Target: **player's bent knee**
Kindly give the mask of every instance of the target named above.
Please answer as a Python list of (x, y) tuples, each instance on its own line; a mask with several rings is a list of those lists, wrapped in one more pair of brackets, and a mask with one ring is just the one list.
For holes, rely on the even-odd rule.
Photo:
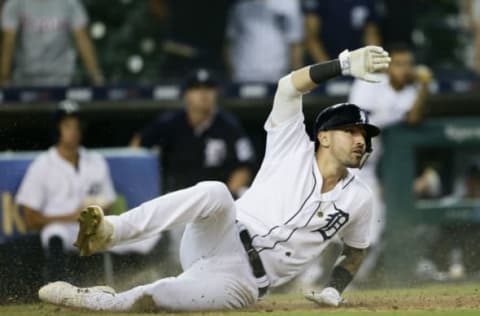
[(204, 191), (216, 206), (221, 209), (228, 209), (233, 206), (234, 201), (230, 192), (227, 187), (223, 182), (215, 181), (203, 181), (198, 184)]

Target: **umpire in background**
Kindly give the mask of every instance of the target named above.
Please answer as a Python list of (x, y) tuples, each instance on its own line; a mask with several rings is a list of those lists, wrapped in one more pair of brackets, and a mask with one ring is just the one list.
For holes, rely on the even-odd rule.
[(137, 147), (141, 146), (148, 147), (159, 146), (162, 150), (162, 160), (164, 176), (165, 192), (172, 191), (191, 186), (200, 181), (209, 180), (215, 180), (225, 182), (233, 195), (237, 197), (243, 192), (250, 182), (255, 161), (255, 154), (250, 141), (239, 122), (234, 116), (219, 109), (217, 102), (219, 95), (219, 82), (208, 69), (198, 69), (188, 75), (182, 87), (182, 95), (184, 106), (181, 110), (163, 113), (133, 137), (129, 146)]

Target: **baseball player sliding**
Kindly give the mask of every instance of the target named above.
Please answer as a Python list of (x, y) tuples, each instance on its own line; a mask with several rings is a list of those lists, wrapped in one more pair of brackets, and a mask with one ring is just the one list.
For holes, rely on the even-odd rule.
[(342, 301), (341, 293), (353, 278), (363, 259), (368, 240), (372, 203), (370, 190), (347, 169), (361, 167), (371, 151), (371, 138), (379, 134), (379, 129), (369, 123), (365, 112), (354, 104), (337, 104), (324, 109), (317, 117), (315, 123), (316, 142), (311, 142), (305, 130), (302, 108), (302, 95), (329, 79), (341, 75), (349, 75), (368, 81), (378, 81), (375, 72), (385, 70), (390, 62), (389, 54), (380, 47), (368, 46), (351, 52), (343, 51), (338, 59), (302, 68), (279, 80), (272, 110), (265, 124), (267, 139), (264, 159), (251, 187), (239, 200), (235, 201), (224, 184), (219, 182), (201, 182), (194, 186), (153, 199), (119, 216), (104, 216), (101, 207), (90, 206), (80, 214), (80, 229), (76, 243), (81, 255), (87, 255), (119, 245), (147, 238), (180, 224), (187, 224), (181, 245), (180, 254), (184, 272), (177, 276), (163, 279), (118, 294), (108, 287), (78, 288), (65, 282), (50, 283), (38, 290), (40, 299), (54, 304), (98, 310), (127, 311), (140, 302), (148, 302), (160, 310), (193, 311), (235, 309), (252, 305), (271, 287), (280, 286), (298, 275), (307, 264), (317, 259), (332, 238), (337, 235), (344, 243), (344, 259), (334, 270), (327, 286), (318, 292), (307, 293), (306, 297), (318, 303), (338, 306)]

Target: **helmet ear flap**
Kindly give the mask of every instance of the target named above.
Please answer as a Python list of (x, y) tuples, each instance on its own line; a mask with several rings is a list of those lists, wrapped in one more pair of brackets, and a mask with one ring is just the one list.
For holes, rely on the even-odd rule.
[(360, 161), (359, 167), (357, 168), (361, 169), (362, 169), (362, 168), (368, 159), (370, 155), (370, 152), (365, 152), (362, 157)]
[(365, 152), (362, 157), (358, 168), (360, 169), (364, 166), (370, 155), (373, 149), (372, 146), (372, 138), (368, 136), (365, 136), (365, 143), (366, 147), (365, 148)]
[(372, 138), (368, 136), (365, 136), (366, 152), (371, 153), (373, 148), (372, 147)]

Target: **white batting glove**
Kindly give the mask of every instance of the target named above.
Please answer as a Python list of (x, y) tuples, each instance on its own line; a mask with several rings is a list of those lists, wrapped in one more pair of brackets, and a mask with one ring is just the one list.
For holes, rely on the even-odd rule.
[(370, 82), (379, 82), (380, 78), (375, 73), (388, 69), (391, 60), (388, 53), (382, 47), (376, 46), (367, 46), (362, 48), (351, 51), (345, 50), (339, 55), (339, 58), (343, 75), (349, 75)]
[(332, 287), (329, 287), (325, 288), (319, 293), (312, 291), (304, 295), (306, 299), (317, 303), (321, 305), (338, 306), (342, 303), (344, 302), (344, 300), (336, 289)]

